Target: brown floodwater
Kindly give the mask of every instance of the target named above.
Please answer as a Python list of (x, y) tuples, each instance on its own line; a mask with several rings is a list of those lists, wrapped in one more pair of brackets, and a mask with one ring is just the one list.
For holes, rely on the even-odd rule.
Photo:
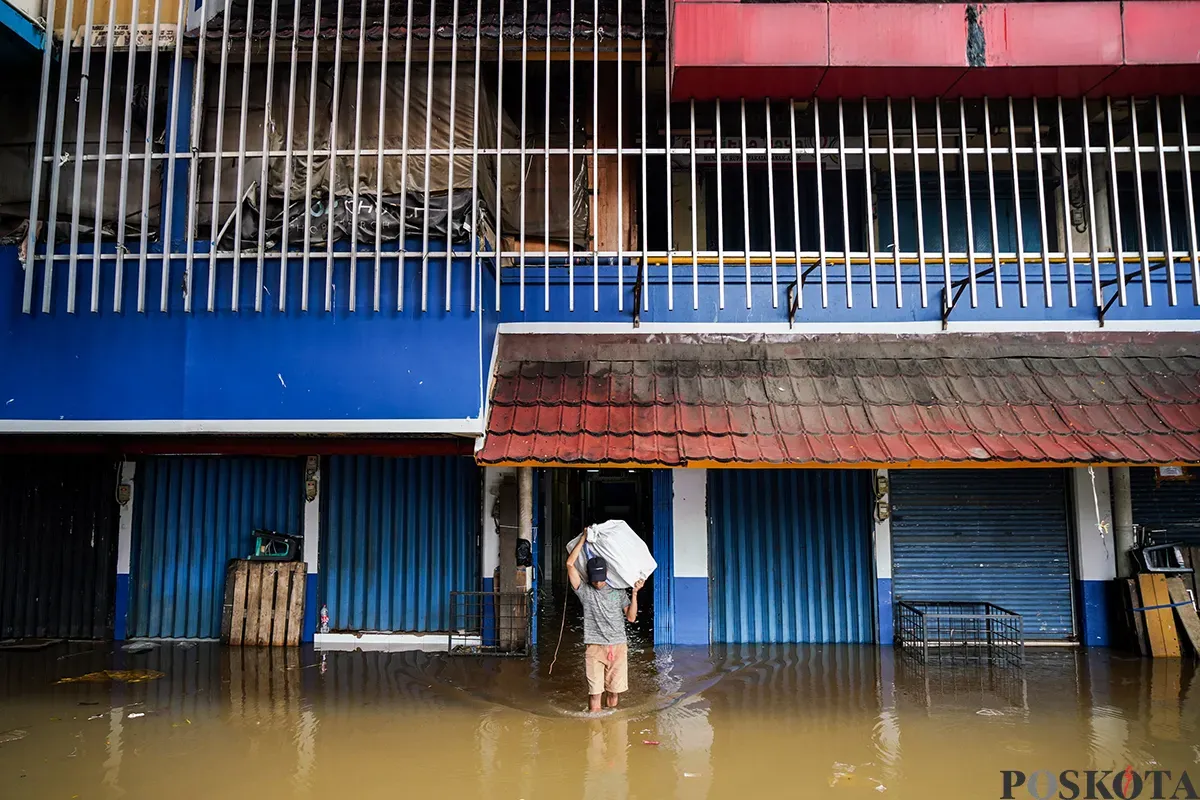
[[(403, 797), (556, 798), (694, 798), (811, 797), (1000, 798), (1002, 771), (1163, 769), (1190, 773), (1200, 786), (1200, 683), (1187, 660), (1142, 660), (1106, 650), (1030, 649), (1025, 668), (913, 662), (889, 648), (862, 646), (743, 646), (664, 650), (631, 648), (631, 691), (616, 713), (587, 717), (581, 653), (578, 642), (565, 642), (552, 676), (547, 674), (553, 641), (536, 659), (458, 657), (415, 651), (236, 650), (209, 643), (163, 643), (147, 653), (129, 653), (112, 644), (70, 643), (35, 652), (0, 652), (0, 798), (399, 798)], [(104, 679), (141, 677), (146, 669), (163, 674), (135, 684)], [(105, 670), (125, 670), (91, 680), (57, 682)]]

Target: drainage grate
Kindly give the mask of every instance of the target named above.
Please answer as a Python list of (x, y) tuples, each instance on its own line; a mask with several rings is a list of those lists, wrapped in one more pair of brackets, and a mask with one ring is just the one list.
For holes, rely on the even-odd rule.
[(456, 591), (450, 593), (451, 623), (448, 646), (449, 654), (456, 655), (528, 657), (531, 653), (533, 596), (531, 592), (498, 592)]

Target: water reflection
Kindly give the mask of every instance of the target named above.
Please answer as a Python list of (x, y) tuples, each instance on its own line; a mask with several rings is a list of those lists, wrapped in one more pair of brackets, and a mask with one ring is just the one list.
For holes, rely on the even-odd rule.
[[(69, 645), (41, 652), (0, 654), (0, 734), (18, 728), (29, 735), (0, 743), (0, 797), (319, 797), (466, 796), (486, 798), (750, 798), (769, 794), (926, 797), (997, 797), (1001, 770), (1157, 768), (1200, 772), (1200, 684), (1189, 660), (1140, 660), (1105, 651), (1033, 650), (1024, 669), (1008, 670), (981, 665), (913, 664), (891, 649), (848, 646), (768, 646), (656, 651), (642, 645), (631, 660), (632, 691), (618, 712), (597, 717), (583, 715), (582, 662), (568, 641), (551, 676), (548, 659), (465, 659), (421, 652), (335, 652), (245, 650), (167, 643), (138, 656), (107, 646)], [(165, 676), (145, 684), (55, 684), (55, 680), (103, 669), (155, 669)]]

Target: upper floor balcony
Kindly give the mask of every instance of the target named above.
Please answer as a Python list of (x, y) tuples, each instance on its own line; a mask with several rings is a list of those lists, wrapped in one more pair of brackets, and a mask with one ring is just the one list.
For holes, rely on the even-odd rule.
[[(248, 0), (195, 16), (179, 38), (167, 20), (189, 19), (185, 3), (131, 10), (142, 30), (132, 38), (98, 0), (58, 0), (50, 28), (66, 32), (58, 58), (4, 83), (0, 151), (9, 178), (0, 188), (0, 218), (21, 264), (16, 301), (29, 314), (68, 314), (473, 315), (509, 322), (726, 323), (748, 326), (925, 324), (1192, 325), (1200, 318), (1199, 100), (1188, 95), (1050, 93), (1038, 99), (945, 91), (877, 99), (867, 86), (708, 100), (679, 93), (680, 64), (671, 62), (668, 8), (648, 0), (552, 0), (543, 4), (495, 0), (444, 0), (375, 5), (349, 0)], [(887, 3), (860, 9), (889, 14)]]

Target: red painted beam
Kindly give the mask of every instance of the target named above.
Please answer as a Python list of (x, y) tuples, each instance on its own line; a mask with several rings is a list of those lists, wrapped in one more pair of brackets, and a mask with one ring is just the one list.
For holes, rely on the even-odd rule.
[(1099, 0), (1063, 2), (943, 3), (734, 3), (715, 0), (676, 0), (673, 12), (673, 98), (686, 99), (787, 97), (1002, 96), (1195, 93), (1200, 77), (1200, 0), (1125, 0)]
[(261, 437), (239, 436), (223, 437), (206, 435), (184, 436), (165, 436), (8, 435), (0, 437), (0, 454), (103, 454), (115, 457), (149, 455), (262, 455), (279, 456), (320, 455), (381, 455), (386, 456), (473, 455), (475, 440), (455, 437), (439, 438), (390, 438), (378, 439), (339, 437)]

